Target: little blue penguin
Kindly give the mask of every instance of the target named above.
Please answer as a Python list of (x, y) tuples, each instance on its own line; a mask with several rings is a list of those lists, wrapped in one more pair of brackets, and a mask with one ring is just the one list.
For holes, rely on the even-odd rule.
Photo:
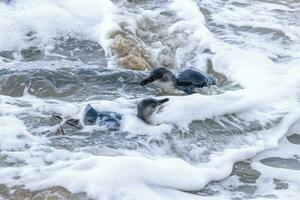
[(184, 93), (191, 94), (196, 92), (195, 89), (204, 87), (208, 87), (211, 85), (215, 85), (217, 81), (212, 75), (209, 75), (192, 68), (189, 68), (179, 73), (177, 77), (173, 74), (173, 72), (163, 67), (162, 67), (155, 69), (151, 72), (149, 77), (142, 81), (140, 82), (141, 86), (143, 86), (153, 82), (154, 83), (164, 92), (169, 93), (173, 93), (179, 91), (183, 91)]
[(137, 117), (144, 121), (145, 122), (149, 124), (153, 124), (154, 122), (153, 118), (153, 114), (159, 109), (161, 105), (169, 101), (169, 99), (167, 98), (163, 98), (165, 99), (157, 100), (152, 98), (148, 98), (143, 100), (138, 104), (137, 115)]
[[(98, 111), (93, 108), (89, 103), (85, 108), (84, 112), (83, 121), (83, 125), (98, 125), (110, 130), (117, 130), (121, 127), (122, 114), (114, 112), (102, 111)], [(166, 98), (159, 100), (152, 98), (146, 98), (148, 99), (144, 99), (138, 103), (137, 110), (137, 117), (145, 122), (149, 124), (153, 124), (153, 115), (160, 107), (163, 104), (169, 100), (170, 99)], [(78, 129), (79, 129), (83, 128), (80, 125), (80, 121), (81, 120), (72, 118), (65, 121), (60, 117), (55, 115), (53, 115), (54, 118)], [(62, 133), (64, 133), (62, 129)]]

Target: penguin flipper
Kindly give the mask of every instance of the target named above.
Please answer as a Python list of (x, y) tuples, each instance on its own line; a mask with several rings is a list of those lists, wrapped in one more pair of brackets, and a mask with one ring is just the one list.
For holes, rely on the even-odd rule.
[(67, 124), (75, 128), (80, 129), (81, 129), (80, 122), (80, 120), (78, 119), (74, 119), (72, 118), (65, 121), (64, 120), (61, 116), (56, 115), (52, 114), (52, 117), (57, 120), (59, 121), (59, 127), (62, 134), (64, 134), (65, 133), (63, 129), (63, 125), (66, 124)]

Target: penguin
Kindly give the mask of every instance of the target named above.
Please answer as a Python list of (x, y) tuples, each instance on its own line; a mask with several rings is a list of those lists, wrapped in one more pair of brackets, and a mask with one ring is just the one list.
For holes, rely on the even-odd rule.
[[(84, 114), (82, 122), (78, 119), (71, 118), (71, 119), (64, 120), (59, 116), (53, 115), (54, 118), (64, 123), (79, 129), (83, 128), (81, 124), (86, 125), (98, 125), (104, 127), (109, 130), (119, 130), (121, 125), (122, 114), (115, 112), (102, 111), (98, 111), (88, 104), (84, 110)], [(146, 123), (154, 125), (153, 116), (161, 106), (163, 104), (170, 100), (166, 98), (159, 100), (152, 98), (146, 98), (139, 102), (137, 106), (137, 117)], [(61, 132), (64, 134), (64, 132), (60, 125)]]
[(167, 93), (176, 93), (191, 94), (196, 93), (196, 89), (199, 88), (208, 87), (211, 85), (215, 85), (217, 82), (216, 78), (211, 75), (208, 75), (195, 69), (191, 68), (189, 68), (179, 73), (177, 77), (175, 76), (173, 72), (163, 67), (162, 67), (155, 69), (151, 72), (149, 77), (140, 82), (140, 86), (144, 86), (150, 83), (153, 83), (159, 87), (162, 92)]

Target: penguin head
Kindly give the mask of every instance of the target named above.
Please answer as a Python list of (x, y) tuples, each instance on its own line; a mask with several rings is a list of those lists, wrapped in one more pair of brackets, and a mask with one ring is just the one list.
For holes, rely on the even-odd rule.
[(140, 102), (139, 102), (137, 110), (137, 117), (141, 119), (142, 120), (147, 123), (152, 124), (152, 120), (151, 118), (154, 112), (155, 113), (157, 111), (160, 106), (166, 102), (170, 101), (169, 100), (168, 98), (163, 98), (165, 99), (157, 100), (152, 98), (149, 98), (145, 99)]
[(141, 86), (142, 86), (146, 85), (155, 81), (166, 82), (176, 82), (176, 78), (174, 74), (169, 70), (163, 67), (162, 67), (155, 69), (151, 72), (149, 77), (140, 82)]

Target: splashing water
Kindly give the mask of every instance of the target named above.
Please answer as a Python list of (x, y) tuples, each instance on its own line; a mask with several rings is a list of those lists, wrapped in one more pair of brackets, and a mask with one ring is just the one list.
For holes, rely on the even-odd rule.
[[(13, 0), (0, 2), (0, 136), (0, 189), (0, 197), (6, 199), (15, 198), (19, 199), (55, 196), (59, 199), (199, 199), (289, 198), (296, 199), (299, 195), (299, 177), (300, 91), (300, 4), (296, 1), (246, 0), (154, 1), (66, 0), (61, 1)], [(216, 76), (219, 82), (217, 87), (202, 90), (199, 94), (184, 96), (167, 96), (171, 99), (155, 116), (158, 126), (147, 125), (136, 117), (136, 104), (143, 98), (156, 95), (155, 87), (140, 87), (139, 82), (148, 75), (150, 69), (159, 66), (167, 67), (177, 72), (184, 68), (193, 67)], [(98, 110), (122, 113), (121, 129), (117, 131), (107, 130), (103, 127), (88, 126), (79, 131), (65, 126), (66, 134), (61, 136), (58, 124), (50, 117), (54, 112), (64, 117), (82, 117), (86, 104), (91, 104)]]

